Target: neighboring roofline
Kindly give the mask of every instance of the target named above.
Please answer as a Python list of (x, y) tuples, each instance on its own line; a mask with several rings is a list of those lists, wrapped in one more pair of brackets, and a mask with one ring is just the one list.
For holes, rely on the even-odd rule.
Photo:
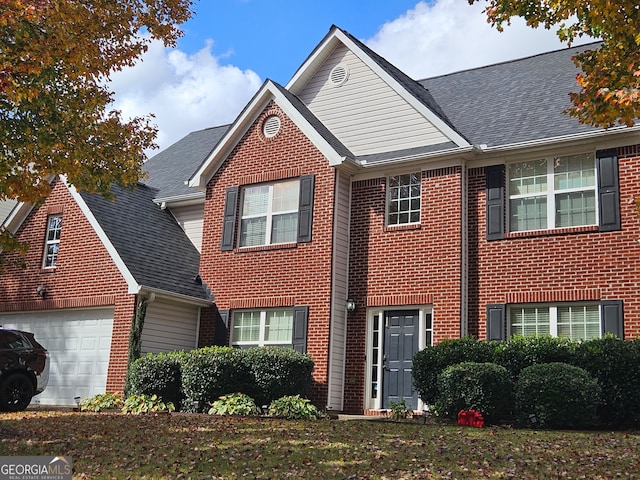
[(26, 219), (34, 207), (34, 205), (29, 203), (23, 202), (18, 202), (12, 209), (9, 214), (0, 225), (0, 227), (3, 227), (13, 234), (15, 234), (19, 228)]
[(430, 122), (441, 132), (460, 147), (471, 146), (468, 141), (415, 96), (384, 68), (343, 31), (333, 24), (329, 32), (303, 64), (296, 72), (285, 88), (296, 96), (309, 78), (305, 73), (309, 69), (315, 72), (315, 65), (324, 61), (333, 50), (337, 42), (344, 44), (364, 63), (370, 68), (381, 78), (398, 94)]
[(302, 131), (329, 161), (329, 165), (336, 166), (345, 162), (348, 158), (338, 153), (335, 149), (311, 124), (298, 109), (294, 107), (274, 82), (268, 79), (264, 83), (198, 169), (188, 181), (188, 186), (204, 190), (210, 180), (227, 157), (235, 147), (237, 143), (253, 124), (269, 102), (274, 101), (283, 111)]

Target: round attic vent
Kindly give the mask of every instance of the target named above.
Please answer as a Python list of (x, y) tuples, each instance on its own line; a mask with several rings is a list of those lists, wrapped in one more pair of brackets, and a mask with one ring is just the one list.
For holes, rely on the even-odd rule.
[(330, 80), (334, 86), (339, 86), (345, 83), (348, 79), (349, 75), (349, 71), (347, 67), (342, 64), (338, 64), (331, 70), (330, 75)]
[(275, 136), (279, 131), (281, 124), (280, 118), (276, 115), (272, 115), (265, 119), (263, 126), (263, 135), (267, 138), (271, 138)]

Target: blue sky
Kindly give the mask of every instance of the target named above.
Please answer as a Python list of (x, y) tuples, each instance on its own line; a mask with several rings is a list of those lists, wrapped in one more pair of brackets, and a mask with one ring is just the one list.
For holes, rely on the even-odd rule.
[(346, 30), (413, 78), (419, 79), (518, 58), (565, 47), (552, 31), (530, 29), (518, 18), (501, 33), (490, 27), (483, 12), (484, 2), (469, 6), (468, 0), (373, 0), (365, 1), (343, 0), (306, 1), (280, 0), (200, 0), (194, 4), (195, 16), (182, 27), (185, 33), (174, 50), (154, 42), (139, 63), (112, 76), (112, 88), (115, 93), (114, 108), (121, 110), (125, 117), (152, 115), (159, 131), (156, 142), (162, 150), (192, 131), (231, 123), (267, 78), (285, 85), (334, 24)]

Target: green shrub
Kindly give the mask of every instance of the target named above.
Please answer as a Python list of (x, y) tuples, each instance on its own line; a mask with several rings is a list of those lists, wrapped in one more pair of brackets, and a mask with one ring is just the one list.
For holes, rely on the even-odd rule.
[(256, 415), (260, 413), (260, 411), (252, 398), (245, 394), (236, 392), (228, 395), (222, 396), (212, 404), (208, 412), (211, 415)]
[(84, 398), (79, 405), (81, 411), (86, 411), (99, 412), (105, 410), (122, 408), (124, 401), (122, 395), (118, 393), (105, 393), (103, 394), (97, 394), (92, 397)]
[(494, 423), (499, 420), (509, 418), (513, 403), (513, 386), (506, 368), (493, 363), (464, 362), (445, 368), (438, 377), (438, 389), (440, 393), (440, 402), (445, 415), (455, 419), (460, 410), (475, 410), (481, 413), (487, 423)]
[(413, 359), (413, 366), (412, 370), (414, 387), (418, 392), (422, 400), (429, 405), (435, 404), (439, 399), (438, 384), (438, 375), (447, 367), (463, 362), (475, 362), (480, 363), (493, 362), (495, 342), (480, 341), (472, 337), (466, 337), (460, 339), (444, 340), (434, 346), (430, 346), (416, 353)]
[(241, 350), (245, 367), (251, 374), (251, 385), (246, 393), (253, 397), (258, 405), (268, 405), (271, 401), (287, 395), (308, 395), (312, 384), (312, 373), (314, 365), (313, 361), (309, 356), (301, 354), (292, 349), (277, 347), (266, 347)]
[(583, 342), (576, 347), (576, 365), (586, 370), (597, 379), (602, 389), (602, 402), (598, 409), (600, 420), (607, 425), (618, 427), (640, 427), (640, 340), (626, 341), (613, 336), (608, 336), (601, 339), (595, 339)]
[(276, 417), (291, 419), (316, 419), (320, 416), (316, 407), (307, 399), (302, 398), (298, 395), (293, 396), (285, 396), (275, 400), (269, 405), (269, 414)]
[(581, 428), (593, 426), (597, 420), (597, 407), (600, 401), (601, 389), (597, 381), (584, 369), (564, 363), (537, 364), (524, 368), (519, 375), (515, 395), (515, 400), (517, 421), (520, 425), (538, 428)]
[(131, 395), (125, 400), (122, 409), (123, 413), (139, 414), (148, 413), (162, 413), (171, 412), (175, 410), (174, 404), (170, 402), (165, 402), (156, 395), (146, 395), (142, 394), (140, 395)]
[(504, 366), (509, 372), (513, 382), (517, 379), (522, 369), (535, 364), (559, 362), (573, 364), (575, 363), (575, 349), (576, 343), (564, 338), (556, 338), (547, 335), (531, 337), (515, 336), (508, 341), (495, 344), (495, 363)]
[(244, 351), (236, 348), (215, 346), (194, 350), (185, 355), (182, 367), (182, 384), (185, 397), (183, 411), (195, 411), (197, 403), (203, 406), (212, 403), (223, 395), (235, 392), (246, 392), (250, 390), (251, 380), (251, 374), (242, 358)]
[(183, 399), (182, 384), (181, 362), (185, 355), (184, 352), (169, 352), (171, 353), (148, 354), (136, 360), (130, 365), (127, 395), (157, 395), (163, 402), (170, 402), (179, 407)]

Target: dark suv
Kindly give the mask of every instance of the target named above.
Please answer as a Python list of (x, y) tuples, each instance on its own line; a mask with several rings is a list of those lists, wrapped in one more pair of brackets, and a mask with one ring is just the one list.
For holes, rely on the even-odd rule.
[(50, 366), (49, 355), (46, 349), (36, 341), (32, 333), (0, 327), (0, 411), (18, 411), (26, 409), (30, 403), (33, 396), (42, 392), (48, 383)]

